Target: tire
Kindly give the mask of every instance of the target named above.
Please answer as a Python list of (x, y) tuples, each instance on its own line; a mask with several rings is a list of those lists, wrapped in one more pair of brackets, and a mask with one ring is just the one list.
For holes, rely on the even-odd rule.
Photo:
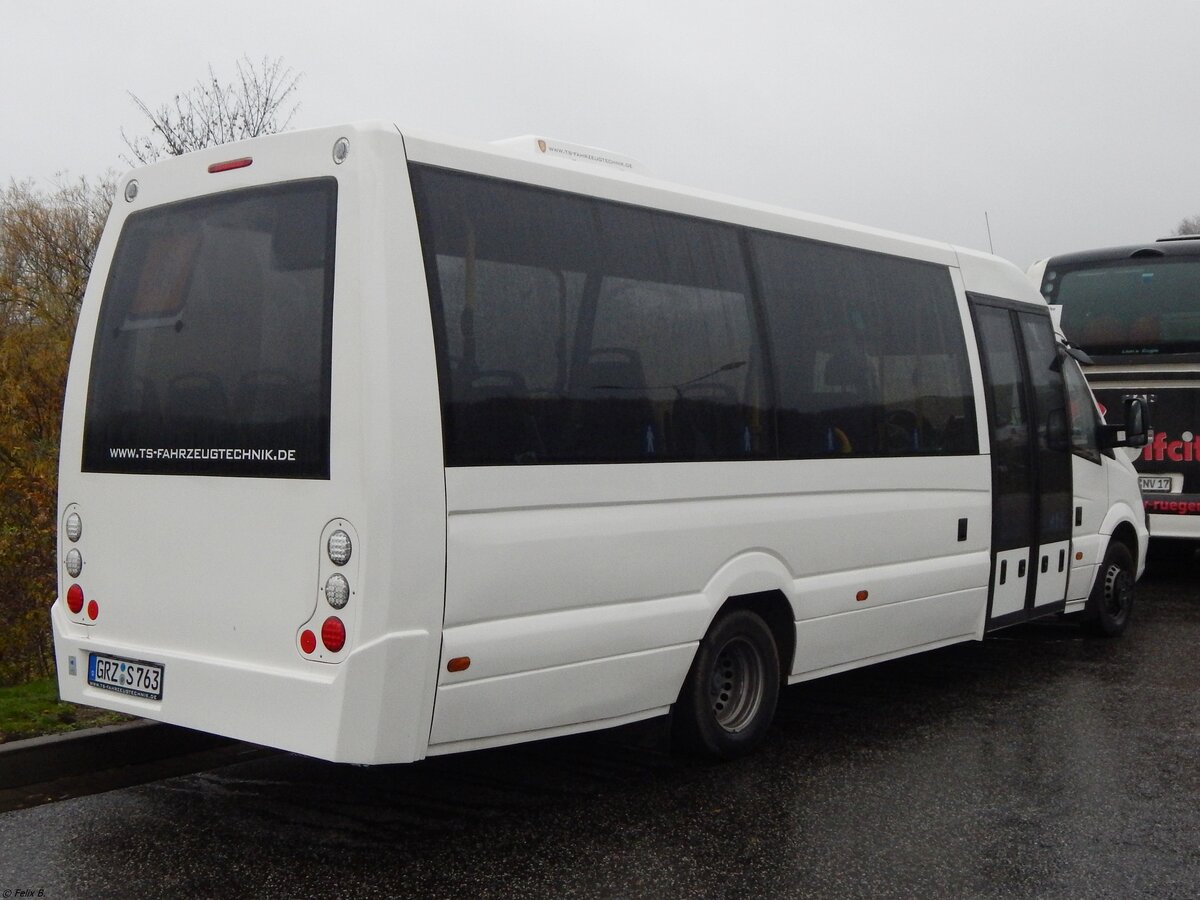
[(732, 759), (752, 751), (763, 741), (774, 717), (781, 683), (779, 655), (772, 633), (763, 619), (751, 611), (738, 609), (719, 615), (700, 643), (678, 700), (672, 710), (672, 739), (676, 748), (685, 752), (717, 759)]
[(1083, 623), (1088, 630), (1095, 634), (1106, 637), (1120, 636), (1127, 628), (1133, 611), (1135, 572), (1131, 554), (1125, 544), (1115, 541), (1109, 544), (1086, 607)]

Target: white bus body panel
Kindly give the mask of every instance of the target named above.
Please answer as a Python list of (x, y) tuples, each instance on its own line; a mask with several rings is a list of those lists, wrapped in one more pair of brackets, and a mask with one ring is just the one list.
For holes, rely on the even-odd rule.
[[(795, 610), (797, 643), (792, 679), (949, 641), (979, 637), (986, 603), (990, 520), (987, 459), (967, 458), (448, 469), (448, 570), (444, 657), (471, 657), (469, 670), (441, 674), (430, 746), (543, 729), (578, 719), (581, 705), (598, 719), (665, 708), (675, 701), (696, 645), (722, 603), (733, 594), (781, 590)], [(968, 541), (957, 541), (958, 519), (969, 520)]]

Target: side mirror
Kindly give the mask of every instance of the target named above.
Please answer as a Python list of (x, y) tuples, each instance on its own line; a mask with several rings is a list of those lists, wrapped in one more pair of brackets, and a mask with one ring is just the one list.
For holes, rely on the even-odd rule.
[(1129, 398), (1124, 401), (1124, 424), (1103, 425), (1100, 430), (1099, 438), (1102, 449), (1117, 447), (1127, 447), (1136, 448), (1145, 446), (1148, 441), (1150, 424), (1147, 404), (1143, 398)]

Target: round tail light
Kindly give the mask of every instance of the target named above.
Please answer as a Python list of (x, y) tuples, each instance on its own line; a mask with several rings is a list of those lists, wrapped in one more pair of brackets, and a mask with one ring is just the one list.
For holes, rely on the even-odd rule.
[(77, 615), (83, 610), (85, 599), (83, 589), (77, 584), (72, 584), (68, 590), (66, 600), (67, 606), (71, 613)]
[(333, 653), (337, 653), (344, 647), (346, 637), (345, 626), (338, 617), (332, 616), (324, 621), (321, 630), (321, 636), (322, 642), (327, 650)]

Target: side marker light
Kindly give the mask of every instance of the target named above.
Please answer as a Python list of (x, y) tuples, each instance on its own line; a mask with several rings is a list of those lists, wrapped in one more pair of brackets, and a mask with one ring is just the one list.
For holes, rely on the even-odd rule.
[(867, 590), (861, 590), (857, 592), (855, 600), (858, 602), (862, 602), (868, 599), (869, 594)]
[(460, 672), (468, 669), (471, 663), (470, 657), (457, 657), (449, 660), (447, 664), (447, 672)]

